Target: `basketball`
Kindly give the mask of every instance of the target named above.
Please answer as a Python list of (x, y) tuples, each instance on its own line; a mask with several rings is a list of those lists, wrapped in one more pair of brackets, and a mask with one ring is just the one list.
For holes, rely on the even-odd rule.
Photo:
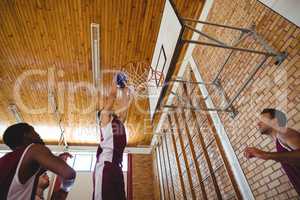
[(124, 88), (128, 80), (128, 79), (125, 73), (121, 72), (117, 74), (116, 77), (116, 82), (117, 84), (120, 88)]

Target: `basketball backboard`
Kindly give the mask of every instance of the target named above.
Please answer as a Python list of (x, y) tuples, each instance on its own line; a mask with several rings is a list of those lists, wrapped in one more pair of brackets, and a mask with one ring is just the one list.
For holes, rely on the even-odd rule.
[[(167, 0), (164, 9), (162, 19), (154, 53), (152, 59), (151, 65), (153, 70), (149, 71), (148, 81), (149, 79), (149, 85), (156, 85), (156, 87), (148, 87), (149, 98), (150, 106), (150, 113), (151, 119), (155, 112), (159, 99), (159, 97), (162, 91), (163, 84), (159, 83), (165, 83), (165, 78), (170, 67), (171, 61), (172, 58), (183, 27), (182, 26), (170, 1)], [(153, 71), (157, 74), (162, 74), (157, 78), (153, 78)]]

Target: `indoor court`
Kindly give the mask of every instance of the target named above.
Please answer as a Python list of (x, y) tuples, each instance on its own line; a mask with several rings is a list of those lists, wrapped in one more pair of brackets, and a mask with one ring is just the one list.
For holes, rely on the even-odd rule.
[(81, 200), (91, 199), (96, 200), (240, 200), (300, 200), (300, 0), (87, 0), (0, 0), (0, 200), (47, 200), (58, 199)]

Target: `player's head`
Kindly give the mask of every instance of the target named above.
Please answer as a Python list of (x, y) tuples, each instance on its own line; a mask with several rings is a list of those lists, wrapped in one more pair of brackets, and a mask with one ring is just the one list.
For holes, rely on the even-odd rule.
[(258, 123), (258, 127), (261, 133), (264, 134), (271, 134), (272, 130), (277, 127), (285, 127), (287, 123), (287, 119), (285, 113), (279, 110), (271, 108), (266, 108), (261, 112), (260, 117), (260, 119)]
[(42, 140), (37, 132), (35, 132), (34, 128), (30, 125), (26, 123), (18, 123), (8, 127), (5, 131), (3, 135), (3, 140), (6, 145), (11, 149), (13, 150), (19, 147), (25, 146), (31, 144), (31, 143), (44, 144), (43, 140)]
[(47, 173), (42, 173), (44, 174), (40, 175), (38, 183), (38, 187), (42, 189), (46, 189), (49, 185), (49, 175), (48, 177)]

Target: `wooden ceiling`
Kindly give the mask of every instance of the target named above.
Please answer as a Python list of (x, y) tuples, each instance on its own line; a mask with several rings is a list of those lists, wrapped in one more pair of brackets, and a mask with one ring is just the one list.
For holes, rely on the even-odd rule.
[[(56, 0), (49, 1), (43, 0), (2, 0), (0, 4), (0, 129), (1, 133), (9, 125), (15, 122), (15, 118), (8, 110), (9, 104), (16, 104), (24, 120), (35, 127), (47, 143), (56, 143), (60, 134), (57, 122), (49, 106), (49, 89), (51, 87), (61, 113), (62, 120), (61, 124), (65, 131), (67, 142), (74, 145), (93, 145), (97, 143), (98, 134), (95, 128), (95, 110), (103, 104), (102, 97), (99, 93), (91, 93), (84, 86), (93, 82), (91, 60), (90, 23), (96, 23), (100, 24), (100, 61), (101, 71), (122, 69), (127, 63), (146, 62), (150, 63), (154, 49), (158, 33), (164, 5), (164, 0)], [(149, 145), (152, 137), (152, 133), (148, 110), (149, 110), (148, 98), (136, 100), (131, 104), (127, 124), (129, 135), (128, 146)], [(182, 16), (194, 18), (198, 18), (203, 4), (203, 0), (175, 0), (175, 4)], [(107, 74), (102, 77), (102, 87), (107, 90), (111, 84), (112, 74)]]

